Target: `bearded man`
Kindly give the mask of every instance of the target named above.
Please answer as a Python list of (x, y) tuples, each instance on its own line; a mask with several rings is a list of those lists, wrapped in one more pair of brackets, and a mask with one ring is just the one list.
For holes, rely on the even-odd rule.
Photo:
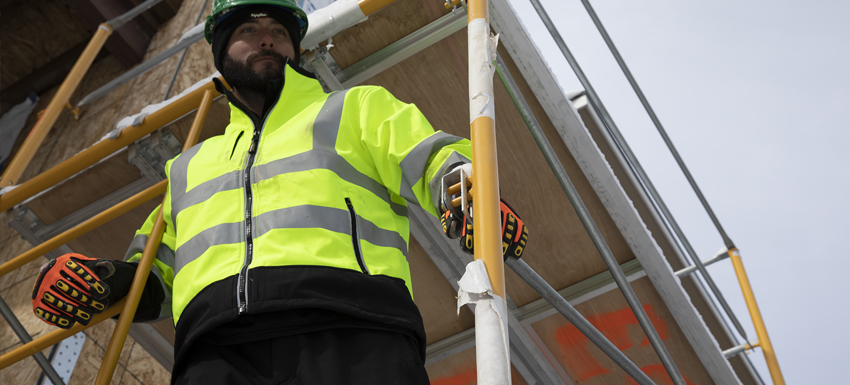
[[(173, 384), (429, 384), (424, 366), (426, 338), (422, 319), (413, 300), (408, 260), (409, 225), (406, 204), (417, 204), (436, 217), (441, 210), (445, 233), (453, 238), (467, 234), (458, 217), (439, 203), (441, 177), (458, 167), (467, 167), (471, 157), (469, 140), (435, 131), (415, 106), (401, 102), (380, 86), (364, 86), (327, 94), (312, 74), (299, 67), (300, 43), (308, 28), (307, 16), (292, 0), (216, 0), (204, 30), (218, 68), (231, 90), (216, 79), (216, 87), (230, 102), (231, 118), (224, 134), (199, 143), (166, 164), (169, 183), (162, 209), (166, 228), (134, 322), (154, 321), (173, 317), (176, 333)], [(68, 328), (125, 296), (158, 212), (157, 207), (136, 235), (123, 262), (91, 258), (70, 253), (42, 267), (33, 295), (34, 311), (44, 321)], [(526, 246), (521, 220), (507, 239), (511, 251)], [(505, 218), (514, 225), (519, 218), (508, 211)]]

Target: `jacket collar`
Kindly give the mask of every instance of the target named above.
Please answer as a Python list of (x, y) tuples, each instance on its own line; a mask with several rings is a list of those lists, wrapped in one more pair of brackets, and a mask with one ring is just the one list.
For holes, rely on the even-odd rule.
[(286, 106), (288, 101), (302, 98), (308, 94), (324, 94), (322, 87), (313, 74), (296, 65), (292, 65), (287, 61), (282, 72), (282, 77), (277, 80), (270, 81), (267, 88), (263, 111), (263, 116), (259, 116), (248, 108), (232, 94), (217, 77), (213, 79), (217, 90), (226, 96), (230, 104), (231, 110), (231, 117), (225, 135), (230, 136), (242, 131), (250, 130), (252, 121), (256, 129), (260, 128), (267, 116), (273, 112), (275, 106)]

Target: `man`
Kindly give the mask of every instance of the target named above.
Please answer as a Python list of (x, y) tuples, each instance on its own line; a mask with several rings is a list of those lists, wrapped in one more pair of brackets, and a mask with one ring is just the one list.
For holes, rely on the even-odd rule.
[[(419, 205), (435, 216), (441, 206), (444, 231), (453, 238), (472, 234), (458, 210), (439, 202), (442, 177), (461, 166), (469, 172), (470, 145), (467, 140), (434, 131), (415, 106), (400, 102), (382, 87), (367, 86), (326, 94), (312, 75), (298, 66), (300, 41), (307, 29), (307, 18), (292, 0), (216, 0), (205, 30), (217, 67), (232, 90), (217, 81), (216, 86), (231, 102), (231, 121), (224, 134), (191, 148), (165, 165), (170, 184), (161, 210), (167, 226), (134, 321), (153, 321), (173, 317), (176, 330), (175, 359), (171, 383), (428, 384), (424, 363), (426, 339), (421, 317), (414, 302), (407, 258), (409, 234), (407, 202)], [(43, 266), (33, 292), (34, 312), (45, 321), (68, 329), (75, 322), (87, 324), (90, 317), (126, 295), (158, 211), (157, 207), (137, 234), (123, 262), (88, 258), (78, 254), (68, 254)], [(521, 255), (528, 234), (521, 221), (503, 204), (507, 251)], [(461, 242), (468, 252), (472, 245)]]

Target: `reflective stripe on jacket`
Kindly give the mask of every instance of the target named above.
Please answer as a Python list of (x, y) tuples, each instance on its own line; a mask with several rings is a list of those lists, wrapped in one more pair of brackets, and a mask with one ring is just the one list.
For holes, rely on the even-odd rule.
[[(434, 130), (415, 105), (402, 103), (380, 86), (363, 86), (326, 95), (317, 81), (286, 65), (283, 88), (277, 102), (258, 128), (249, 116), (231, 102), (231, 119), (224, 135), (211, 138), (179, 155), (165, 166), (170, 180), (162, 213), (167, 225), (153, 271), (173, 293), (171, 310), (175, 325), (179, 325), (185, 309), (199, 297), (227, 291), (214, 284), (235, 281), (234, 295), (239, 314), (258, 311), (253, 302), (263, 297), (258, 306), (271, 302), (260, 281), (258, 288), (248, 288), (249, 280), (253, 286), (257, 269), (293, 266), (331, 267), (370, 277), (384, 276), (402, 280), (409, 298), (412, 294), (408, 256), (409, 227), (406, 202), (417, 204), (435, 216), (439, 181), (450, 165), (471, 159), (470, 141)], [(157, 213), (156, 209), (137, 233), (125, 260), (138, 260)], [(163, 306), (162, 318), (168, 318), (167, 306)]]

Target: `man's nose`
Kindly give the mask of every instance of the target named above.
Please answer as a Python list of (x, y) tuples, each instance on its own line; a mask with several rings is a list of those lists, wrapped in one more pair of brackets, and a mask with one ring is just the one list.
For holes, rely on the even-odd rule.
[(260, 48), (273, 48), (274, 46), (274, 40), (271, 32), (267, 31), (262, 34), (260, 42)]

